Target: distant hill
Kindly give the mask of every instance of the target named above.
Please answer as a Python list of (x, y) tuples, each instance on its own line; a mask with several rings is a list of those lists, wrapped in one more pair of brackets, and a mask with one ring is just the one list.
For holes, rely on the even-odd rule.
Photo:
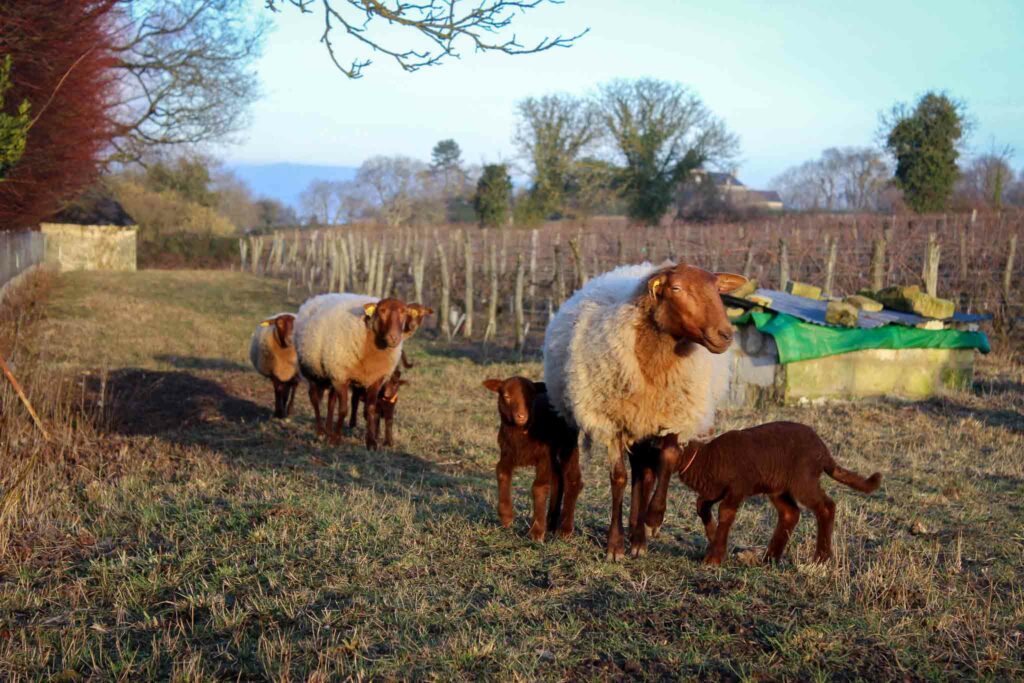
[(227, 168), (232, 171), (251, 188), (256, 197), (262, 196), (279, 200), (299, 210), (299, 196), (313, 180), (343, 181), (354, 179), (356, 167), (306, 164), (282, 162), (265, 164), (231, 163), (226, 164)]

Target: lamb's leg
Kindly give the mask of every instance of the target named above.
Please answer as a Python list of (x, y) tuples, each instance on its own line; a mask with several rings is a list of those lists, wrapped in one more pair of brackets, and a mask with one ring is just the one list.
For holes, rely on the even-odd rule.
[(831, 546), (835, 512), (835, 502), (822, 492), (823, 501), (814, 510), (818, 525), (817, 544), (815, 558), (815, 562), (822, 563), (829, 561), (832, 555)]
[(314, 412), (316, 424), (316, 433), (318, 437), (325, 434), (321, 417), (320, 406), (322, 398), (322, 388), (312, 381), (309, 383), (308, 394)]
[(579, 461), (579, 450), (574, 446), (568, 459), (562, 466), (562, 484), (564, 491), (558, 533), (560, 537), (566, 538), (572, 535), (574, 528), (574, 517), (576, 502), (582, 487), (582, 479)]
[(713, 515), (713, 511), (714, 501), (704, 498), (698, 497), (696, 504), (697, 513), (703, 524), (705, 529), (705, 533), (709, 544), (713, 542), (716, 534), (716, 526)]
[(658, 466), (657, 485), (648, 505), (645, 523), (649, 528), (651, 537), (657, 537), (664, 520), (667, 504), (668, 487), (673, 474), (676, 470), (681, 453), (676, 435), (672, 434), (663, 438)]
[(380, 417), (376, 398), (379, 394), (384, 380), (382, 380), (374, 383), (366, 388), (366, 392), (364, 398), (364, 416), (366, 424), (366, 447), (370, 450), (376, 450), (378, 446), (379, 423)]
[(349, 386), (347, 382), (334, 387), (334, 391), (337, 395), (338, 411), (337, 421), (333, 428), (332, 442), (337, 444), (341, 442), (342, 432), (345, 416), (345, 412), (348, 405), (349, 397)]
[(547, 530), (552, 533), (556, 531), (560, 517), (564, 492), (564, 473), (562, 468), (556, 457), (553, 456), (551, 461), (550, 474), (550, 489), (548, 502), (547, 525)]
[(800, 511), (792, 497), (787, 492), (776, 495), (772, 495), (770, 499), (778, 514), (777, 526), (769, 543), (763, 558), (765, 562), (776, 562), (780, 561), (793, 530), (799, 521)]
[(540, 542), (544, 540), (546, 529), (546, 517), (545, 510), (547, 506), (551, 485), (552, 470), (548, 461), (542, 459), (536, 466), (535, 478), (532, 486), (533, 506), (533, 515), (531, 528), (529, 533), (532, 540)]
[(621, 440), (608, 445), (608, 454), (610, 465), (610, 479), (612, 498), (611, 517), (607, 540), (606, 559), (610, 561), (620, 561), (624, 556), (625, 542), (622, 521), (622, 506), (627, 477)]
[(393, 437), (392, 433), (393, 417), (392, 415), (387, 415), (384, 417), (385, 427), (385, 434), (384, 445), (387, 447), (393, 447)]
[(512, 469), (503, 461), (499, 461), (496, 471), (498, 486), (498, 511), (499, 519), (503, 527), (508, 527), (512, 524), (514, 517), (514, 512), (511, 497), (511, 491)]
[(647, 549), (647, 535), (644, 520), (648, 506), (655, 477), (655, 473), (651, 463), (631, 456), (631, 477), (632, 481), (631, 494), (630, 527), (630, 552), (633, 557), (645, 556)]
[(727, 550), (728, 534), (742, 500), (728, 495), (719, 505), (718, 524), (714, 541), (712, 542), (704, 559), (704, 563), (710, 565), (720, 565)]

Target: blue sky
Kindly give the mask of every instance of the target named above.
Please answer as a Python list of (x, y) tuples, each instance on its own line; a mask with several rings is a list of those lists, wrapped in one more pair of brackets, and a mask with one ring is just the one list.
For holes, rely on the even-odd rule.
[[(434, 142), (450, 136), (460, 142), (466, 162), (513, 161), (514, 104), (523, 97), (561, 91), (584, 95), (606, 80), (647, 76), (678, 81), (692, 87), (741, 139), (740, 179), (760, 187), (787, 167), (818, 155), (825, 147), (873, 144), (880, 111), (931, 89), (943, 89), (966, 101), (976, 126), (968, 146), (973, 153), (1008, 144), (1015, 148), (1014, 168), (1024, 167), (1024, 1), (860, 0), (856, 2), (776, 1), (695, 2), (679, 0), (566, 0), (565, 5), (540, 7), (516, 19), (515, 31), (524, 39), (591, 28), (573, 48), (517, 57), (466, 52), (462, 58), (409, 75), (379, 56), (360, 81), (349, 81), (334, 69), (319, 41), (323, 18), (289, 9), (276, 16), (259, 69), (265, 95), (253, 108), (252, 124), (239, 144), (222, 150), (231, 162), (293, 162), (355, 166), (373, 154), (402, 154), (427, 159)], [(342, 55), (367, 57), (343, 39), (336, 37)]]

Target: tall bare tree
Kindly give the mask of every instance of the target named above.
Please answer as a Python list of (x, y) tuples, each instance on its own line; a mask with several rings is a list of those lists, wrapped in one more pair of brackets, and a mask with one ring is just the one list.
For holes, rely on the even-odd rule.
[(460, 57), (459, 44), (469, 45), (475, 52), (493, 52), (515, 55), (541, 52), (557, 47), (568, 47), (588, 31), (568, 36), (543, 37), (528, 44), (521, 43), (515, 33), (507, 34), (516, 16), (545, 4), (559, 4), (561, 0), (475, 0), (471, 2), (456, 0), (394, 0), (388, 3), (378, 0), (265, 0), (266, 7), (275, 12), (289, 5), (305, 14), (320, 15), (323, 31), (320, 39), (336, 67), (350, 78), (359, 78), (372, 59), (356, 57), (346, 65), (334, 42), (337, 31), (354, 46), (360, 46), (367, 52), (384, 55), (409, 72), (441, 63), (446, 57)]
[(158, 2), (120, 0), (119, 26), (113, 51), (116, 68), (122, 72), (120, 98), (113, 110), (117, 134), (113, 143), (112, 159), (122, 162), (138, 162), (162, 148), (221, 140), (247, 126), (248, 107), (259, 94), (254, 62), (261, 52), (268, 21), (266, 17), (252, 12), (248, 0), (162, 0)]
[(810, 160), (786, 170), (772, 181), (773, 187), (778, 190), (788, 208), (801, 210), (827, 210), (871, 211), (883, 208), (884, 196), (892, 171), (880, 151), (869, 147), (826, 148), (818, 159)]

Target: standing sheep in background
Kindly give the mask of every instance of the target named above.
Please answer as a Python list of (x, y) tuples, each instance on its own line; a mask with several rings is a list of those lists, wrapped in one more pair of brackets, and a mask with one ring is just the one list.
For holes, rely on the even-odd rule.
[(294, 315), (290, 313), (280, 313), (259, 323), (252, 334), (250, 345), (250, 359), (254, 367), (259, 373), (272, 381), (275, 394), (275, 417), (281, 419), (287, 418), (290, 414), (296, 388), (300, 378), (296, 351), (293, 343)]
[[(295, 324), (295, 340), (301, 372), (310, 383), (309, 394), (315, 415), (318, 435), (327, 433), (333, 444), (340, 441), (342, 425), (347, 407), (349, 384), (353, 383), (363, 387), (370, 396), (376, 396), (385, 381), (399, 364), (409, 316), (407, 303), (395, 298), (378, 299), (374, 297), (346, 293), (320, 295), (307, 300), (299, 310)], [(376, 449), (379, 420), (376, 401), (366, 401), (365, 413), (367, 426), (366, 447)], [(327, 427), (325, 431), (320, 414), (320, 402), (325, 389), (328, 393)], [(335, 426), (333, 416), (334, 403), (338, 403), (339, 418)]]
[(716, 406), (728, 385), (728, 361), (721, 356), (731, 344), (733, 332), (719, 295), (741, 286), (747, 278), (727, 273), (716, 274), (685, 264), (658, 267), (647, 263), (620, 267), (590, 281), (565, 303), (548, 325), (544, 343), (544, 377), (553, 406), (585, 434), (585, 447), (595, 439), (607, 446), (612, 494), (612, 510), (607, 546), (608, 560), (620, 560), (624, 553), (622, 507), (626, 478), (624, 453), (631, 443), (654, 436), (671, 437), (664, 439), (656, 489), (644, 515), (644, 522), (631, 530), (631, 552), (635, 557), (646, 552), (646, 525), (655, 536), (663, 521), (669, 480), (680, 456), (677, 441), (685, 442), (711, 428)]

